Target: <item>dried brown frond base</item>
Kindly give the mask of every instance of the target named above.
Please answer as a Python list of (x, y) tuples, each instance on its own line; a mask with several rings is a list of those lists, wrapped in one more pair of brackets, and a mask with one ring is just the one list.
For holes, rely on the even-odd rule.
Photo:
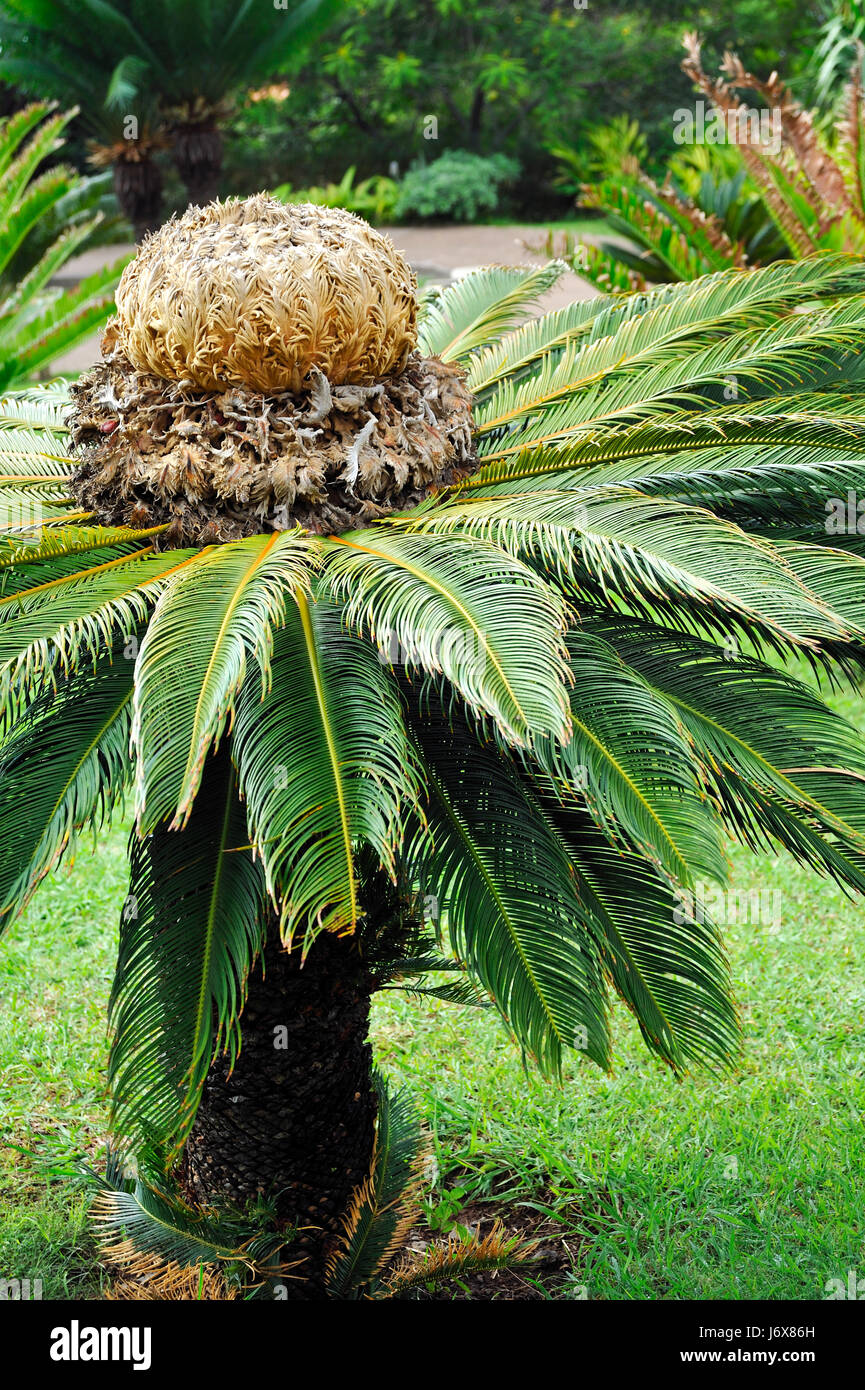
[(477, 467), (472, 442), (471, 398), (460, 367), (413, 354), (404, 373), (369, 386), (334, 386), (315, 368), (302, 394), (261, 395), (236, 386), (214, 394), (139, 372), (117, 355), (89, 370), (72, 389), (73, 401), (69, 422), (75, 453), (82, 461), (72, 477), (71, 492), (99, 524), (145, 527), (168, 523), (168, 530), (156, 540), (161, 548), (225, 542), (298, 525), (322, 535), (364, 526), (389, 513), (416, 505), (431, 489), (457, 481)]
[(196, 1267), (183, 1267), (172, 1261), (167, 1262), (154, 1255), (139, 1253), (129, 1241), (103, 1248), (103, 1259), (110, 1272), (115, 1276), (104, 1296), (108, 1301), (232, 1301), (239, 1297), (240, 1289), (228, 1285), (221, 1272), (211, 1265)]
[[(431, 1288), (421, 1287), (412, 1296), (419, 1301), (543, 1301), (563, 1297), (578, 1253), (578, 1244), (563, 1223), (546, 1216), (533, 1207), (514, 1203), (512, 1198), (504, 1201), (490, 1200), (472, 1202), (462, 1209), (455, 1219), (459, 1226), (482, 1236), (494, 1227), (500, 1240), (516, 1238), (523, 1244), (534, 1244), (531, 1263), (524, 1267), (517, 1264), (500, 1270), (480, 1270), (468, 1273), (457, 1283), (446, 1283)], [(425, 1249), (429, 1249), (430, 1233), (423, 1222), (415, 1226), (404, 1248), (405, 1256), (421, 1260)], [(554, 1204), (553, 1194), (541, 1193), (536, 1200), (541, 1206)]]

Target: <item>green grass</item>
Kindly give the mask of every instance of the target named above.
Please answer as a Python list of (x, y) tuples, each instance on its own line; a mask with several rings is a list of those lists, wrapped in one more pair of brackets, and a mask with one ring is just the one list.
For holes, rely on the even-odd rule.
[[(392, 992), (376, 1000), (374, 1030), (379, 1060), (395, 1082), (409, 1085), (428, 1121), (439, 1178), (426, 1195), (435, 1226), (446, 1230), (461, 1200), (507, 1195), (514, 1202), (546, 1202), (561, 1221), (573, 1259), (573, 1283), (600, 1299), (821, 1299), (826, 1282), (854, 1268), (865, 1274), (865, 1228), (860, 1206), (863, 1156), (865, 952), (861, 905), (784, 857), (755, 856), (737, 849), (732, 852), (736, 888), (776, 893), (777, 922), (729, 923), (725, 929), (746, 1036), (741, 1061), (728, 1076), (676, 1079), (648, 1056), (628, 1015), (616, 1011), (616, 1068), (610, 1077), (575, 1058), (558, 1086), (523, 1072), (518, 1052), (491, 1014), (429, 1002), (421, 1006)], [(0, 1098), (5, 1136), (15, 1146), (95, 1153), (104, 1139), (105, 1004), (112, 970), (115, 926), (125, 892), (124, 835), (119, 829), (47, 883), (0, 948)], [(16, 1147), (0, 1148), (0, 1276), (42, 1277), (44, 1298), (98, 1294), (99, 1283), (80, 1203), (62, 1184), (48, 1185), (38, 1165)], [(849, 717), (860, 707), (850, 696), (835, 702)]]
[(599, 216), (583, 216), (558, 219), (525, 220), (513, 217), (505, 218), (490, 218), (482, 225), (512, 226), (533, 226), (540, 230), (551, 229), (555, 231), (567, 231), (576, 236), (588, 235), (594, 237), (599, 237), (611, 234), (611, 229), (606, 219)]

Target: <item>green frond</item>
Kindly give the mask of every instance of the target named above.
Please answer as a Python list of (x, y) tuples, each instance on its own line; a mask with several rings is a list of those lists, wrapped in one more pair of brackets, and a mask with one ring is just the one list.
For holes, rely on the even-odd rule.
[(348, 624), (368, 633), (386, 658), (432, 674), (444, 674), (472, 709), (495, 719), (515, 745), (524, 743), (532, 735), (547, 732), (565, 736), (568, 727), (562, 640), (567, 615), (560, 597), (519, 560), (482, 540), (408, 533), (400, 523), (348, 533), (328, 541), (323, 579), (336, 599), (344, 604)]
[[(436, 943), (434, 925), (419, 917), (413, 926), (407, 923), (404, 912), (394, 936), (378, 924), (372, 940), (365, 936), (363, 947), (366, 958), (375, 980), (374, 990), (395, 989), (419, 999), (431, 997), (456, 1004), (487, 1007), (489, 1002), (467, 975), (465, 964), (453, 955), (444, 952)], [(428, 976), (437, 974), (454, 975), (459, 977), (438, 985), (428, 984)], [(404, 884), (389, 885), (400, 906), (406, 900), (400, 895), (409, 893)], [(379, 900), (382, 896), (377, 886), (374, 890)], [(424, 904), (418, 904), (420, 913)]]
[(105, 652), (129, 643), (146, 619), (168, 577), (183, 561), (183, 552), (171, 551), (162, 554), (122, 555), (92, 570), (0, 600), (0, 709), (6, 709), (9, 701), (25, 693), (28, 700), (39, 694), (46, 684), (67, 676), (85, 662), (96, 663)]
[(119, 950), (109, 1012), (112, 1040), (109, 1070), (114, 1130), (129, 1142), (155, 1141), (166, 1150), (166, 1162), (177, 1156), (188, 1138), (211, 1062), (224, 1049), (234, 1061), (240, 1046), (239, 1018), (245, 998), (247, 978), (261, 948), (267, 920), (264, 875), (249, 843), (245, 814), (238, 795), (237, 778), (228, 753), (223, 749), (205, 765), (201, 791), (182, 834), (160, 825), (149, 835), (130, 837), (130, 888), (121, 917)]
[(691, 477), (717, 458), (726, 469), (741, 466), (752, 456), (759, 462), (763, 448), (808, 449), (808, 457), (822, 449), (833, 449), (840, 460), (865, 455), (865, 401), (838, 391), (821, 391), (724, 405), (706, 403), (631, 422), (603, 425), (566, 444), (524, 446), (521, 450), (484, 464), (473, 475), (454, 487), (446, 496), (493, 495), (503, 491), (552, 486), (563, 488), (599, 482), (616, 482), (637, 486), (655, 471), (665, 472), (665, 462), (680, 454), (695, 455), (684, 462), (684, 477)]
[(522, 322), (539, 299), (554, 286), (566, 269), (563, 263), (555, 261), (540, 267), (519, 267), (491, 266), (471, 272), (443, 291), (426, 305), (419, 326), (419, 347), (424, 356), (438, 356), (446, 361), (460, 361)]
[(0, 124), (0, 177), (5, 175), (16, 153), (26, 138), (40, 123), (56, 109), (56, 103), (48, 101), (34, 101), (4, 119)]
[[(34, 104), (21, 119), (5, 118), (0, 124), (0, 274), (6, 283), (0, 304), (0, 391), (32, 379), (55, 359), (103, 326), (111, 312), (122, 265), (101, 269), (68, 292), (50, 283), (60, 269), (91, 237), (102, 220), (101, 213), (89, 218), (79, 216), (86, 184), (71, 165), (53, 162), (65, 128), (77, 113), (77, 108), (57, 113), (51, 104)], [(33, 44), (28, 41), (29, 59), (40, 66)], [(9, 49), (8, 34), (2, 48)], [(66, 227), (71, 214), (76, 220)]]
[(425, 809), (429, 829), (417, 832), (405, 850), (406, 869), (423, 894), (433, 896), (459, 955), (482, 985), (519, 1041), (547, 1075), (559, 1072), (563, 1047), (576, 1046), (604, 1067), (609, 1055), (604, 986), (593, 938), (588, 931), (567, 856), (510, 763), (482, 745), (463, 723), (450, 724), (430, 700), (412, 719), (422, 753), (429, 799)]
[(766, 326), (796, 309), (817, 300), (865, 293), (865, 276), (860, 257), (836, 252), (799, 261), (778, 261), (756, 270), (728, 269), (686, 283), (665, 285), (625, 298), (614, 296), (603, 301), (603, 311), (590, 321), (586, 346), (595, 345), (595, 355), (586, 359), (587, 377), (617, 361), (609, 339), (620, 335), (624, 363), (641, 361), (646, 353), (675, 342), (692, 343), (751, 326)]
[[(763, 533), (775, 545), (797, 525), (832, 542), (841, 521), (842, 535), (849, 530), (848, 499), (851, 492), (856, 500), (865, 493), (865, 456), (856, 457), (857, 446), (802, 444), (800, 432), (793, 430), (790, 446), (759, 442), (702, 449), (682, 457), (683, 452), (601, 465), (562, 479), (563, 483), (590, 486), (600, 483), (620, 483), (647, 494), (705, 508), (747, 530)], [(819, 425), (812, 430), (816, 442), (820, 435)]]
[(476, 412), (480, 456), (491, 459), (506, 458), (532, 445), (565, 444), (593, 430), (699, 404), (701, 391), (720, 390), (734, 378), (740, 397), (821, 383), (828, 371), (841, 381), (861, 370), (857, 350), (865, 324), (865, 298), (858, 295), (815, 313), (790, 316), (768, 327), (728, 332), (717, 341), (690, 348), (682, 342), (642, 354), (642, 371), (635, 371), (636, 359), (627, 356), (626, 329), (610, 342), (610, 352), (595, 352), (593, 345), (571, 347), (559, 359), (549, 358), (528, 377), (513, 384), (507, 382)]
[(476, 399), (499, 384), (503, 379), (523, 372), (546, 354), (566, 347), (586, 333), (598, 315), (610, 308), (610, 297), (597, 296), (591, 299), (581, 300), (530, 320), (517, 329), (502, 336), (500, 340), (472, 354), (467, 363), (467, 386)]
[(581, 204), (604, 212), (612, 230), (625, 236), (647, 250), (646, 278), (692, 281), (704, 275), (728, 268), (734, 260), (735, 250), (730, 246), (725, 255), (699, 227), (699, 223), (683, 226), (671, 199), (665, 198), (663, 190), (623, 179), (602, 181), (583, 192)]
[(0, 349), (4, 363), (0, 370), (0, 388), (7, 388), (20, 381), (31, 379), (55, 360), (89, 338), (105, 324), (114, 307), (114, 296), (126, 259), (97, 271), (80, 282), (78, 286), (59, 295), (37, 316), (14, 320), (8, 330), (0, 320)]
[(25, 906), (41, 879), (52, 870), (87, 826), (101, 823), (122, 795), (129, 775), (128, 749), (133, 668), (120, 654), (94, 670), (84, 669), (55, 691), (47, 691), (30, 706), (0, 744), (0, 927), (5, 927)]
[(3, 307), (8, 318), (3, 325), (4, 336), (18, 333), (33, 315), (33, 302), (38, 295), (47, 290), (53, 277), (61, 270), (63, 266), (90, 238), (102, 221), (102, 215), (98, 213), (92, 217), (67, 227), (46, 249), (31, 268), (9, 293)]
[(252, 667), (239, 694), (232, 742), (253, 841), (263, 863), (269, 892), (280, 909), (281, 929), (290, 938), (299, 930), (304, 953), (319, 930), (354, 931), (364, 910), (359, 900), (355, 853), (360, 846), (371, 846), (379, 863), (391, 872), (403, 818), (417, 802), (420, 793), (416, 759), (408, 743), (398, 689), (372, 646), (344, 629), (339, 611), (323, 601), (312, 603), (298, 593), (274, 634), (270, 682), (263, 687), (261, 671)]
[(356, 1300), (374, 1295), (382, 1271), (397, 1253), (407, 1224), (417, 1218), (411, 1202), (422, 1143), (419, 1121), (415, 1107), (404, 1093), (390, 1094), (383, 1079), (376, 1073), (378, 1100), (376, 1136), (371, 1169), (368, 1179), (354, 1194), (344, 1221), (340, 1243), (329, 1260), (326, 1279), (327, 1297), (339, 1300)]
[(0, 570), (15, 570), (23, 572), (40, 561), (59, 559), (108, 549), (121, 544), (138, 544), (163, 531), (165, 526), (157, 526), (144, 530), (125, 527), (86, 527), (69, 525), (45, 530), (37, 537), (8, 535), (0, 537)]
[[(779, 540), (773, 543), (785, 563), (820, 600), (841, 616), (848, 628), (865, 636), (865, 559), (858, 555), (829, 546)], [(844, 484), (843, 472), (839, 469), (832, 472), (836, 484)], [(848, 475), (860, 484), (865, 481), (861, 472)]]
[(861, 893), (865, 887), (865, 739), (800, 681), (753, 658), (688, 635), (631, 620), (600, 617), (585, 620), (589, 630), (601, 634), (635, 672), (674, 709), (693, 744), (704, 785), (731, 833), (755, 850), (781, 845), (805, 864), (822, 870)]
[(384, 989), (390, 989), (402, 992), (413, 1000), (422, 1003), (429, 998), (460, 1006), (490, 1008), (490, 1000), (481, 993), (475, 984), (469, 978), (436, 985), (424, 984), (420, 980), (404, 979), (390, 985), (383, 986)]
[(258, 680), (267, 684), (273, 628), (281, 621), (286, 601), (309, 584), (316, 543), (294, 531), (262, 535), (203, 550), (192, 564), (178, 569), (165, 586), (143, 640), (136, 667), (133, 737), (136, 761), (136, 818), (142, 833), (153, 828), (160, 820), (170, 817), (172, 828), (182, 828), (188, 819), (209, 748), (220, 739), (252, 659), (260, 669)]
[(473, 537), (529, 560), (573, 595), (608, 600), (613, 594), (641, 611), (656, 605), (687, 605), (695, 623), (714, 614), (718, 620), (756, 626), (778, 639), (806, 645), (814, 639), (849, 637), (842, 620), (791, 571), (769, 543), (702, 509), (610, 486), (562, 491), (499, 493), (490, 499), (456, 498), (398, 523), (408, 531), (466, 542)]
[(0, 398), (0, 429), (4, 430), (4, 445), (6, 441), (5, 431), (11, 428), (25, 427), (35, 431), (41, 429), (50, 430), (65, 438), (66, 432), (64, 417), (70, 402), (67, 382), (55, 381), (44, 385), (25, 388), (7, 393)]
[(644, 856), (613, 845), (592, 822), (586, 810), (572, 799), (564, 802), (546, 778), (534, 778), (534, 787), (572, 862), (579, 896), (596, 936), (605, 971), (636, 1018), (647, 1047), (680, 1073), (693, 1065), (710, 1068), (728, 1063), (740, 1045), (739, 1021), (731, 996), (729, 968), (718, 931), (698, 894), (712, 885), (701, 884), (697, 891), (683, 890), (656, 871)]
[(249, 1233), (241, 1219), (228, 1217), (214, 1218), (192, 1208), (174, 1191), (168, 1191), (139, 1177), (125, 1179), (121, 1160), (114, 1159), (105, 1177), (93, 1182), (98, 1187), (89, 1212), (103, 1245), (106, 1258), (123, 1263), (137, 1255), (152, 1255), (184, 1267), (215, 1266), (224, 1270), (231, 1266), (242, 1266), (249, 1274), (262, 1276), (272, 1273), (280, 1242), (280, 1237), (262, 1232)]
[(563, 800), (583, 802), (608, 839), (630, 845), (672, 878), (690, 888), (696, 878), (725, 879), (727, 868), (720, 841), (720, 822), (700, 786), (688, 739), (672, 708), (627, 667), (614, 648), (593, 633), (573, 630), (569, 635), (573, 737), (565, 746), (548, 739), (534, 741), (531, 755), (560, 789)]
[[(61, 549), (50, 557), (21, 563), (12, 568), (0, 569), (0, 622), (8, 621), (21, 613), (51, 602), (56, 591), (62, 593), (73, 583), (88, 583), (96, 577), (117, 567), (140, 564), (154, 556), (154, 547), (150, 544), (141, 545), (140, 532), (134, 532), (135, 539), (124, 542), (107, 544), (91, 551)], [(197, 551), (172, 551), (173, 563), (165, 573), (189, 563)]]

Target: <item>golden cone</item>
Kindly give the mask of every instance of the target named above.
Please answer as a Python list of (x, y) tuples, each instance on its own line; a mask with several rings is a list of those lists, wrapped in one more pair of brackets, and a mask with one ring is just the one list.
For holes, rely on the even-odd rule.
[(123, 274), (116, 296), (117, 313), (104, 331), (103, 356), (121, 355), (137, 370), (216, 392), (235, 385), (267, 394), (299, 390), (311, 369), (318, 368), (333, 385), (367, 384), (402, 372), (416, 343), (416, 281), (407, 263), (389, 239), (349, 212), (306, 204), (286, 205), (265, 194), (190, 208), (149, 237)]

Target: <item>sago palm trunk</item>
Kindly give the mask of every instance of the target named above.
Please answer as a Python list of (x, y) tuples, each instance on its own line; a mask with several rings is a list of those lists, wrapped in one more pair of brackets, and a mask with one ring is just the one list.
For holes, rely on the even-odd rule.
[(200, 123), (178, 124), (174, 130), (173, 154), (175, 166), (184, 185), (190, 205), (203, 206), (218, 197), (222, 170), (223, 144), (221, 133), (212, 121)]
[(162, 175), (155, 160), (145, 157), (135, 160), (119, 160), (114, 163), (113, 170), (114, 188), (120, 210), (132, 226), (136, 243), (140, 243), (150, 233), (156, 230), (162, 223), (163, 197)]
[(210, 1069), (184, 1159), (184, 1178), (190, 1195), (200, 1204), (244, 1206), (259, 1197), (272, 1200), (280, 1223), (299, 1230), (287, 1247), (288, 1258), (302, 1261), (286, 1285), (307, 1299), (320, 1289), (324, 1264), (335, 1243), (353, 1191), (367, 1178), (371, 1165), (376, 1107), (368, 1029), (372, 982), (355, 938), (325, 934), (301, 964), (301, 950), (285, 952), (274, 927), (261, 960), (252, 971), (243, 1019), (243, 1045), (233, 1070), (223, 1056)]

